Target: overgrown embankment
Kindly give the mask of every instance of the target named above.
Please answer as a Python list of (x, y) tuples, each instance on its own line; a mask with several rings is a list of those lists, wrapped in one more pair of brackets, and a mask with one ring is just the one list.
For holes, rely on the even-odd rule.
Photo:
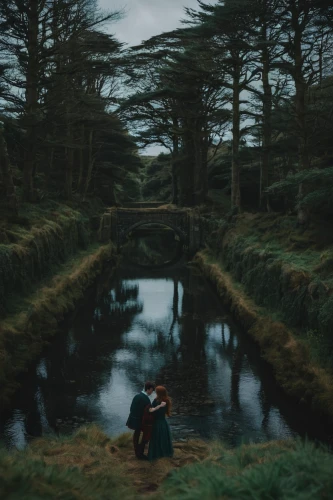
[(55, 332), (66, 314), (74, 309), (77, 302), (101, 272), (106, 262), (112, 260), (115, 266), (117, 259), (116, 254), (111, 244), (102, 246), (97, 243), (98, 211), (101, 207), (91, 206), (81, 211), (67, 206), (49, 202), (47, 207), (30, 208), (31, 212), (27, 211), (25, 216), (8, 221), (2, 221), (1, 230), (2, 243), (0, 247), (0, 298), (2, 318), (0, 325), (0, 404), (5, 403), (18, 386), (17, 377), (40, 353), (44, 345)]
[(84, 249), (96, 239), (97, 229), (95, 220), (95, 228), (93, 214), (97, 215), (102, 212), (102, 206), (97, 202), (88, 204), (84, 207), (76, 208), (50, 201), (40, 205), (27, 204), (21, 207), (21, 217), (0, 218), (0, 318), (15, 309), (18, 295), (28, 294), (41, 279), (51, 275), (57, 265), (64, 262), (80, 249)]
[(294, 441), (275, 441), (262, 444), (242, 446), (232, 451), (219, 442), (193, 441), (174, 443), (174, 459), (162, 459), (153, 464), (137, 460), (133, 455), (131, 434), (125, 434), (112, 440), (96, 427), (82, 427), (75, 435), (68, 438), (45, 438), (36, 440), (23, 452), (4, 453), (0, 454), (0, 495), (2, 499), (20, 500), (54, 498), (64, 498), (72, 500), (121, 498), (127, 500), (149, 497), (174, 500), (197, 499), (240, 499), (257, 498), (296, 499), (329, 498), (333, 495), (333, 478), (331, 472), (333, 465), (333, 456), (325, 450), (316, 448), (313, 444)]
[(0, 328), (0, 402), (6, 402), (10, 395), (18, 388), (17, 375), (27, 368), (28, 364), (37, 358), (46, 342), (56, 333), (59, 324), (70, 311), (74, 310), (76, 304), (103, 269), (107, 261), (116, 267), (117, 257), (112, 244), (102, 246), (91, 246), (85, 251), (78, 252), (73, 259), (58, 267), (57, 274), (42, 286), (38, 287), (33, 294), (21, 299), (20, 310), (2, 321)]
[(259, 344), (265, 359), (273, 366), (277, 380), (287, 393), (317, 410), (333, 415), (333, 341), (331, 334), (333, 327), (333, 235), (315, 225), (305, 231), (298, 229), (293, 218), (270, 214), (262, 215), (244, 214), (219, 223), (218, 228), (209, 238), (210, 250), (198, 255), (196, 261), (215, 284), (218, 292), (232, 310), (237, 318)]

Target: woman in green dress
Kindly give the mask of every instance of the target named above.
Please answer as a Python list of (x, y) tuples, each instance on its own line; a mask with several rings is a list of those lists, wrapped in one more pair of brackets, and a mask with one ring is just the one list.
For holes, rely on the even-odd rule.
[(153, 402), (152, 406), (149, 410), (151, 413), (154, 412), (154, 420), (151, 437), (149, 445), (148, 458), (151, 461), (164, 457), (173, 457), (173, 452), (172, 439), (169, 425), (165, 417), (171, 415), (171, 407), (172, 403), (164, 386), (157, 386), (155, 390), (156, 392), (156, 398)]

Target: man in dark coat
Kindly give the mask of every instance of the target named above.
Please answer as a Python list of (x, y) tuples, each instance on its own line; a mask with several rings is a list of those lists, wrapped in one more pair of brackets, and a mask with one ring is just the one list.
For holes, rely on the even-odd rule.
[(130, 429), (134, 430), (133, 439), (133, 444), (136, 457), (140, 459), (144, 459), (148, 458), (144, 455), (145, 446), (148, 442), (143, 440), (139, 445), (139, 441), (142, 428), (142, 422), (145, 408), (151, 404), (149, 397), (155, 389), (155, 384), (149, 381), (148, 380), (145, 384), (144, 390), (139, 393), (135, 395), (132, 401), (130, 409), (130, 414), (126, 423), (126, 424)]

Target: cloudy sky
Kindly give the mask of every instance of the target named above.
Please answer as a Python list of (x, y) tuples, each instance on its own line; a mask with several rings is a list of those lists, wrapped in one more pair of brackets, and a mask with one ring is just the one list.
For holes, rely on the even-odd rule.
[(111, 10), (119, 10), (124, 9), (125, 15), (123, 19), (111, 27), (110, 30), (115, 33), (118, 39), (131, 45), (135, 45), (146, 39), (163, 31), (168, 31), (176, 28), (180, 25), (180, 21), (184, 16), (184, 7), (190, 7), (194, 8), (198, 5), (196, 0), (99, 0), (99, 4), (102, 9)]
[[(170, 31), (180, 26), (180, 21), (184, 16), (184, 7), (197, 8), (197, 0), (99, 0), (99, 4), (102, 9), (111, 10), (124, 10), (125, 14), (122, 20), (110, 26), (110, 32), (114, 33), (119, 40), (130, 45), (134, 45), (138, 44), (143, 40), (147, 39), (164, 31)], [(142, 154), (156, 155), (164, 149), (156, 145), (145, 149)]]

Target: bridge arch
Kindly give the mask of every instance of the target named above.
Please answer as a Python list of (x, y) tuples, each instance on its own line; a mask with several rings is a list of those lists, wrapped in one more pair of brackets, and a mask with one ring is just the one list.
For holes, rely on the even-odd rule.
[(153, 224), (162, 226), (167, 227), (173, 230), (176, 235), (178, 235), (182, 244), (187, 246), (187, 241), (188, 237), (181, 229), (174, 224), (169, 221), (154, 219), (155, 220), (144, 219), (140, 221), (133, 224), (123, 231), (122, 232), (119, 238), (118, 244), (121, 246), (126, 240), (129, 234), (141, 227), (146, 225)]
[(119, 247), (123, 245), (129, 233), (142, 226), (149, 224), (154, 224), (169, 227), (178, 236), (183, 247), (190, 255), (194, 254), (202, 245), (203, 239), (203, 228), (201, 224), (200, 219), (194, 212), (187, 209), (151, 208), (132, 208), (113, 207), (103, 214), (100, 225), (99, 232), (100, 241), (105, 242), (111, 240)]

